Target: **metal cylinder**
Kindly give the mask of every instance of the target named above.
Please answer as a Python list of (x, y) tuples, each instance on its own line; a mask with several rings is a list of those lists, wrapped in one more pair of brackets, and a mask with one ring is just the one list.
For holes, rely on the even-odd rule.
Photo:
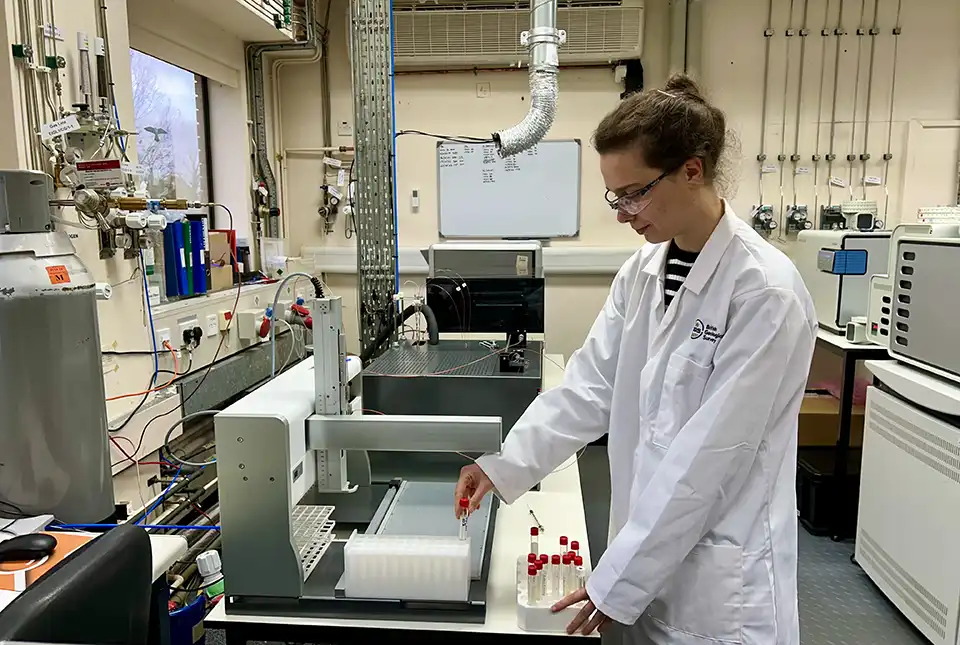
[(27, 170), (0, 171), (0, 232), (21, 233), (47, 232), (52, 229), (52, 211), (50, 200), (53, 190), (52, 178), (42, 172)]
[[(67, 523), (99, 522), (114, 514), (114, 498), (110, 470), (95, 281), (78, 256), (67, 234), (60, 232), (0, 234), (0, 515), (14, 509), (30, 515), (48, 513)], [(0, 171), (0, 183), (9, 189), (0, 192), (0, 212), (7, 212), (12, 221), (42, 221), (39, 213), (25, 214), (20, 209), (44, 209), (49, 219), (49, 195), (46, 200), (24, 199), (11, 189), (10, 177), (19, 172)]]

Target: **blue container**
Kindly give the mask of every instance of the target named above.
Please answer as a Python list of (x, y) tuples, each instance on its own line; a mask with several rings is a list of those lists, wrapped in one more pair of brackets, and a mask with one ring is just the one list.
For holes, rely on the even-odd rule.
[(202, 592), (194, 601), (181, 609), (170, 612), (170, 639), (171, 645), (205, 645), (205, 633), (203, 622), (205, 611), (206, 596)]

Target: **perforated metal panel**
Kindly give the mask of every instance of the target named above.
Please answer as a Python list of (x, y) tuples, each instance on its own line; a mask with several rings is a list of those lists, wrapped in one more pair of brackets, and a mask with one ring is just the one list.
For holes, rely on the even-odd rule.
[(425, 348), (421, 351), (414, 350), (387, 352), (373, 362), (366, 372), (371, 373), (396, 376), (429, 376), (433, 375), (468, 376), (493, 376), (499, 373), (497, 353), (492, 351), (485, 355), (478, 355), (478, 351), (430, 351)]

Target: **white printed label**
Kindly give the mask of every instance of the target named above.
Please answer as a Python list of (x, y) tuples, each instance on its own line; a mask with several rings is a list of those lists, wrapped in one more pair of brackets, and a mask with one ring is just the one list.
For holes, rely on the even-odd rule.
[(811, 173), (811, 169), (808, 167), (797, 167), (795, 170), (795, 174), (798, 175), (808, 175)]
[(81, 127), (77, 118), (75, 115), (70, 115), (62, 119), (41, 125), (41, 130), (40, 135), (43, 140), (49, 140), (55, 137), (77, 130)]
[(762, 174), (770, 174), (775, 173), (779, 170), (776, 165), (768, 164), (762, 166), (761, 171)]
[(82, 161), (77, 163), (77, 169), (81, 182), (86, 188), (101, 189), (107, 189), (122, 186), (124, 182), (120, 160), (99, 160), (97, 161)]
[(155, 251), (153, 246), (149, 246), (143, 250), (144, 264), (149, 267), (155, 264)]
[(830, 176), (829, 181), (830, 185), (842, 188), (846, 186), (846, 184), (844, 180), (840, 178), (835, 176)]
[(517, 255), (516, 262), (516, 271), (518, 276), (525, 276), (529, 275), (529, 258), (525, 255)]
[(346, 181), (346, 170), (340, 169), (337, 176), (337, 186), (341, 186), (345, 185)]
[(342, 199), (342, 193), (335, 188), (331, 186), (329, 187), (328, 188), (328, 193), (333, 197), (339, 200)]
[(185, 249), (181, 247), (179, 250), (180, 254), (181, 266), (182, 268), (186, 268), (187, 264), (186, 263)]
[(865, 185), (874, 186), (880, 186), (883, 182), (881, 177), (877, 176), (866, 176), (863, 181)]
[(144, 174), (144, 170), (143, 166), (129, 162), (121, 162), (121, 168), (124, 173), (139, 177), (142, 177)]
[(199, 255), (199, 262), (201, 266), (205, 266), (206, 255), (204, 251), (201, 250), (200, 254)]
[(337, 159), (328, 157), (324, 157), (323, 162), (324, 164), (333, 168), (339, 168), (342, 166), (342, 162)]
[(355, 183), (351, 183), (348, 188), (348, 192), (350, 201), (353, 201), (355, 197), (355, 188), (356, 184)]

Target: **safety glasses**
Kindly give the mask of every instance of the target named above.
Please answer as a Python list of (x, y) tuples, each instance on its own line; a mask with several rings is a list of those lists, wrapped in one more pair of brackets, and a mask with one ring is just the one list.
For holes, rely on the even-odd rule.
[(668, 170), (659, 175), (659, 176), (644, 186), (619, 197), (608, 189), (605, 194), (605, 199), (610, 207), (616, 211), (621, 211), (630, 215), (637, 215), (646, 205), (640, 200), (665, 178), (676, 170)]

